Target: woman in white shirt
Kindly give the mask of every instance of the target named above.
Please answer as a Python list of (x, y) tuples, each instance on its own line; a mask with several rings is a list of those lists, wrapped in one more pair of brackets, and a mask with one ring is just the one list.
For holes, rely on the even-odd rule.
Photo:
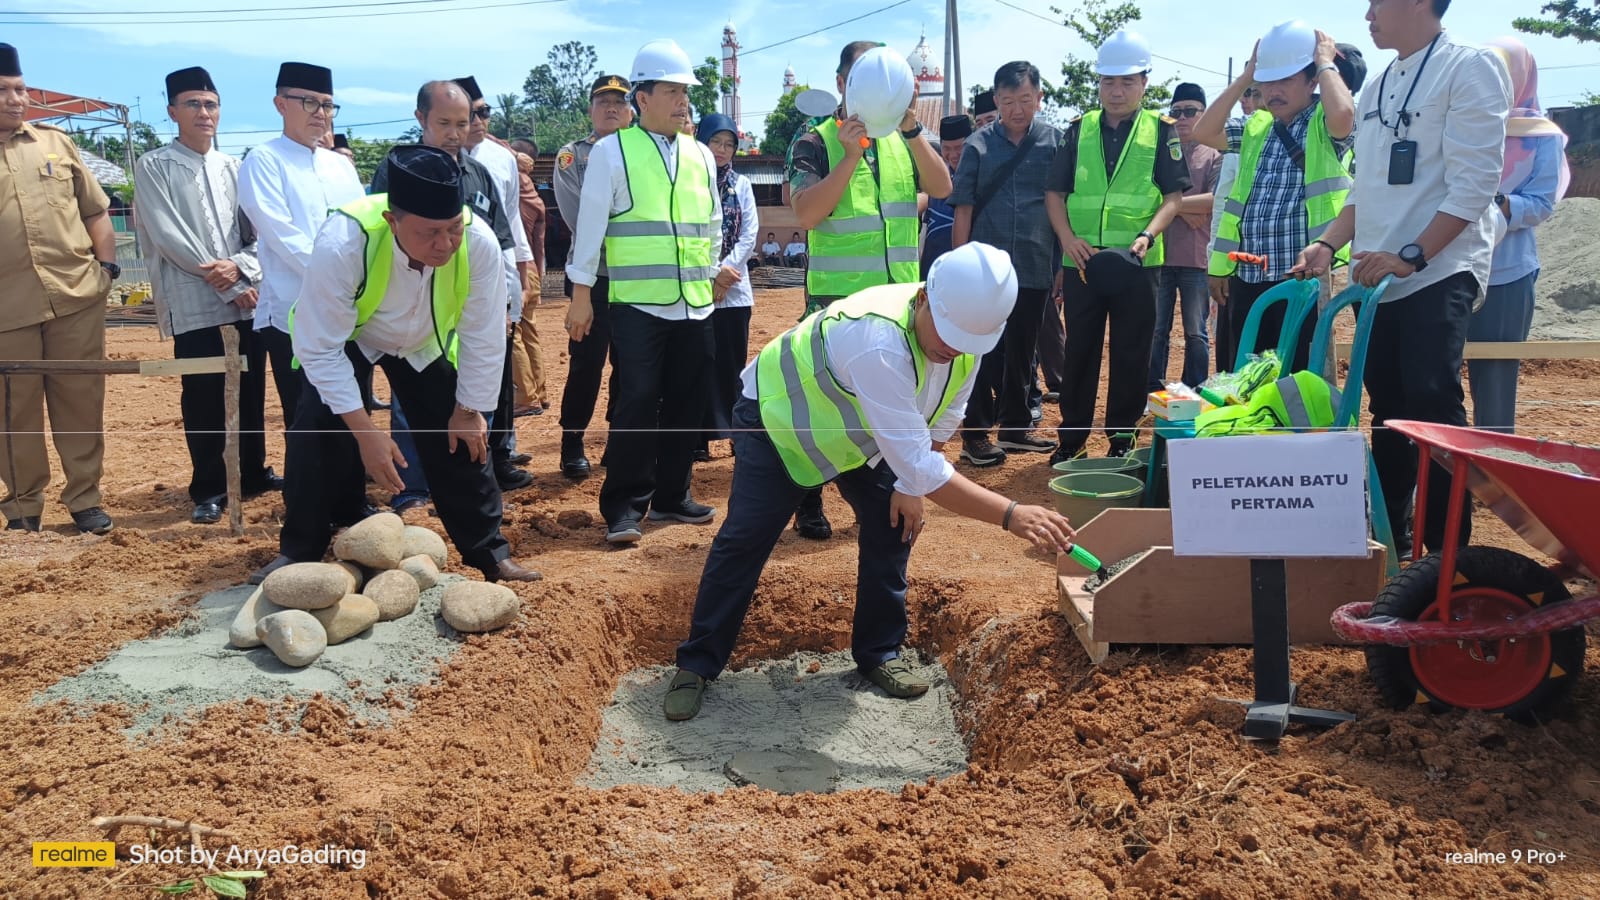
[(713, 285), (714, 311), (711, 317), (715, 341), (711, 397), (702, 445), (695, 458), (700, 461), (710, 460), (708, 444), (711, 440), (731, 439), (731, 410), (740, 393), (740, 374), (748, 360), (748, 339), (753, 303), (748, 267), (760, 231), (757, 208), (749, 178), (733, 171), (732, 162), (738, 143), (737, 127), (731, 118), (721, 114), (707, 115), (698, 126), (696, 138), (711, 149), (717, 165), (717, 184), (722, 206), (721, 264)]

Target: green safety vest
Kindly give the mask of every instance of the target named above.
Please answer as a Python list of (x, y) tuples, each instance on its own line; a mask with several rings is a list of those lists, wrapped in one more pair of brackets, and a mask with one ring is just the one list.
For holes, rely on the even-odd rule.
[[(864, 158), (860, 159), (845, 191), (832, 213), (808, 233), (807, 292), (813, 297), (845, 297), (869, 287), (887, 284), (907, 284), (919, 281), (919, 217), (914, 163), (908, 146), (898, 132), (876, 141), (877, 178)], [(824, 139), (831, 172), (843, 164), (844, 149), (838, 138), (839, 121), (832, 117), (811, 128)]]
[[(839, 384), (827, 366), (829, 333), (841, 322), (875, 316), (894, 323), (902, 330), (914, 360), (918, 393), (927, 384), (928, 362), (914, 332), (913, 300), (922, 284), (872, 287), (817, 311), (767, 345), (757, 357), (758, 400), (763, 424), (793, 482), (810, 489), (863, 466), (880, 451), (857, 398)], [(955, 358), (938, 408), (928, 421), (931, 426), (952, 404), (977, 363), (975, 355), (964, 354)]]
[[(1110, 180), (1106, 175), (1106, 163), (1101, 134), (1102, 111), (1096, 110), (1083, 115), (1080, 120), (1074, 188), (1065, 203), (1069, 223), (1074, 234), (1096, 248), (1129, 247), (1147, 227), (1163, 203), (1163, 195), (1153, 180), (1161, 121), (1161, 115), (1148, 109), (1136, 113), (1133, 127)], [(1164, 238), (1158, 235), (1142, 261), (1147, 268), (1161, 266), (1164, 260)], [(1069, 255), (1063, 253), (1063, 265), (1075, 269), (1076, 264)]]
[[(355, 340), (385, 298), (396, 246), (391, 229), (382, 214), (389, 209), (387, 193), (367, 196), (336, 209), (334, 213), (347, 216), (360, 225), (364, 236), (363, 276), (353, 299), (357, 315), (356, 326), (348, 340)], [(457, 330), (469, 292), (469, 238), (464, 233), (462, 242), (454, 255), (445, 265), (434, 270), (432, 292), (433, 321), (436, 339), (452, 366), (456, 366), (459, 347)], [(464, 227), (470, 227), (472, 220), (471, 208), (463, 207)], [(295, 310), (292, 305), (289, 315), (289, 334), (293, 335)]]
[[(1353, 184), (1348, 163), (1349, 155), (1342, 159), (1335, 153), (1327, 130), (1325, 110), (1319, 103), (1309, 123), (1305, 142), (1304, 186), (1308, 244), (1320, 238), (1342, 210)], [(1274, 139), (1274, 119), (1270, 112), (1260, 109), (1246, 122), (1241, 145), (1238, 176), (1225, 203), (1207, 268), (1210, 275), (1220, 277), (1235, 274), (1237, 263), (1228, 259), (1228, 253), (1241, 250), (1242, 219), (1252, 192), (1254, 179), (1267, 142)], [(1349, 245), (1336, 252), (1333, 266), (1349, 264)]]
[(1265, 433), (1288, 430), (1299, 432), (1323, 430), (1334, 426), (1342, 397), (1339, 391), (1321, 376), (1313, 372), (1302, 371), (1262, 386), (1254, 391), (1246, 404), (1226, 406), (1203, 413), (1194, 422), (1196, 437), (1210, 437)]
[(611, 216), (604, 241), (607, 272), (610, 281), (609, 302), (642, 305), (671, 305), (683, 300), (694, 309), (713, 305), (711, 282), (717, 271), (713, 239), (720, 243), (720, 234), (713, 236), (711, 222), (719, 202), (712, 173), (692, 138), (676, 135), (672, 152), (677, 160), (676, 177), (670, 177), (655, 138), (639, 126), (628, 127), (616, 133), (632, 200), (629, 210)]

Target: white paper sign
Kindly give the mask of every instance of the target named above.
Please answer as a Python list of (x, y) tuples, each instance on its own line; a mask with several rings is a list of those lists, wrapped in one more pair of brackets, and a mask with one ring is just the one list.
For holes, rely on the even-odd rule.
[(1177, 440), (1168, 444), (1174, 555), (1264, 558), (1344, 558), (1369, 556), (1365, 438), (1357, 432), (1317, 434), (1247, 436)]

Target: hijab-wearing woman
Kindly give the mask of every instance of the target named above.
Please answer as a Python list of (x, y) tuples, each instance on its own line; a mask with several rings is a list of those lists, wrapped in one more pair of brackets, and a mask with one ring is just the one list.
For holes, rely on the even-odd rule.
[(696, 458), (703, 460), (710, 459), (706, 441), (731, 438), (731, 412), (740, 392), (740, 374), (747, 362), (749, 329), (753, 305), (753, 294), (749, 279), (748, 264), (756, 248), (759, 230), (757, 206), (749, 179), (733, 170), (732, 163), (738, 144), (737, 126), (730, 117), (720, 114), (707, 115), (698, 126), (696, 139), (710, 147), (717, 163), (717, 184), (722, 206), (721, 262), (713, 285), (714, 309), (712, 318), (715, 346), (712, 381), (712, 398), (708, 410), (702, 447)]
[[(1527, 47), (1513, 37), (1501, 37), (1487, 44), (1505, 62), (1513, 86), (1513, 103), (1508, 121), (1503, 176), (1495, 202), (1505, 219), (1507, 232), (1494, 254), (1486, 301), (1470, 320), (1468, 338), (1472, 342), (1514, 342), (1527, 340), (1535, 305), (1534, 289), (1540, 266), (1534, 228), (1552, 215), (1571, 178), (1565, 155), (1566, 135), (1543, 115), (1537, 94), (1537, 67)], [(1476, 427), (1511, 432), (1514, 428), (1520, 360), (1468, 360), (1468, 370)]]

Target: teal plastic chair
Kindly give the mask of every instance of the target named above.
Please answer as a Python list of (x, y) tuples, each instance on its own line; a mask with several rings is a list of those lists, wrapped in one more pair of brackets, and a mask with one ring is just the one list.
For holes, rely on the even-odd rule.
[(1288, 280), (1268, 290), (1255, 301), (1246, 319), (1232, 371), (1240, 371), (1248, 362), (1258, 339), (1261, 320), (1268, 309), (1279, 303), (1288, 304), (1276, 352), (1285, 367), (1292, 364), (1295, 346), (1304, 327), (1305, 320), (1314, 313), (1320, 293), (1320, 283), (1312, 278), (1304, 281)]

